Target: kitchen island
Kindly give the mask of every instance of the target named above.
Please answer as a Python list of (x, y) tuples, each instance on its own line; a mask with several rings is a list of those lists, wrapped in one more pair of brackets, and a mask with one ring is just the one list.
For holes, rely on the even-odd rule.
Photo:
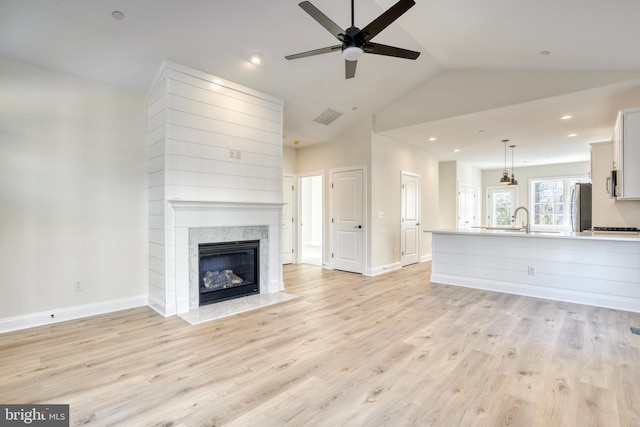
[(640, 235), (636, 233), (578, 233), (534, 232), (526, 233), (522, 231), (474, 228), (451, 230), (428, 230), (432, 235), (432, 269), (431, 282), (551, 299), (636, 312), (640, 312)]

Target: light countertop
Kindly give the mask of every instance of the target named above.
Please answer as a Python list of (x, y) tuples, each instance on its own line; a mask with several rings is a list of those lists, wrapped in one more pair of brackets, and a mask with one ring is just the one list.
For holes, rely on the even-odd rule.
[(514, 237), (539, 238), (566, 239), (606, 240), (613, 241), (625, 241), (640, 242), (640, 233), (626, 232), (560, 232), (538, 231), (533, 231), (526, 233), (517, 229), (490, 229), (478, 227), (479, 228), (457, 229), (445, 229), (425, 230), (424, 232), (436, 234), (478, 235), (485, 236)]

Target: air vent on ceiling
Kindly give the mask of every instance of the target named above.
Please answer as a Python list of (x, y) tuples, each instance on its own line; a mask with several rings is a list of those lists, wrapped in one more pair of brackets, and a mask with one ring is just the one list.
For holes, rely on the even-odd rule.
[(313, 121), (326, 125), (330, 124), (342, 115), (343, 113), (338, 112), (328, 108), (322, 113), (317, 117)]

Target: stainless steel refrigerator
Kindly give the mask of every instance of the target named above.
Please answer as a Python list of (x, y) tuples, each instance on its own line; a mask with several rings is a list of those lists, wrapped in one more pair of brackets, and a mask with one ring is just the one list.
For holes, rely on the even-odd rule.
[(574, 188), (571, 194), (572, 224), (572, 228), (574, 232), (580, 232), (592, 229), (592, 183), (577, 183)]

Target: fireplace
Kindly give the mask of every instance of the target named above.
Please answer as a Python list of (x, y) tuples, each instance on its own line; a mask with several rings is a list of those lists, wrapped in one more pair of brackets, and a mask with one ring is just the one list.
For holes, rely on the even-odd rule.
[[(280, 237), (282, 203), (240, 202), (224, 202), (171, 200), (167, 211), (166, 250), (166, 276), (153, 279), (159, 281), (166, 280), (166, 289), (164, 293), (150, 295), (150, 305), (165, 316), (188, 313), (199, 308), (199, 284), (201, 280), (199, 270), (199, 245), (214, 242), (227, 242), (259, 240), (259, 294), (269, 294), (284, 291), (282, 272)], [(216, 303), (208, 306), (215, 309)], [(161, 266), (157, 266), (158, 271), (162, 270)], [(161, 251), (158, 256), (162, 257)]]
[(248, 241), (238, 241), (211, 243), (202, 243), (198, 245), (199, 271), (199, 302), (200, 306), (253, 294), (260, 292), (259, 279), (260, 266), (259, 266), (260, 240), (250, 240)]

